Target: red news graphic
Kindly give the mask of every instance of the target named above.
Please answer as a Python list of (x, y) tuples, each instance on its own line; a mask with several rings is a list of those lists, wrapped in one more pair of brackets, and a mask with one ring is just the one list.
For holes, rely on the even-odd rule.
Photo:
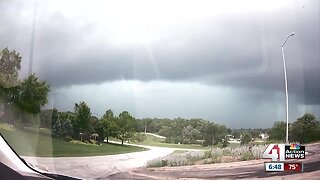
[(278, 171), (295, 171), (302, 172), (303, 170), (303, 163), (299, 162), (283, 162), (287, 159), (305, 159), (305, 146), (301, 146), (298, 144), (284, 145), (286, 144), (270, 144), (263, 153), (263, 158), (266, 159), (271, 159), (271, 162), (265, 162), (265, 170), (273, 172)]
[(300, 162), (296, 163), (284, 163), (284, 171), (293, 171), (302, 172), (303, 170), (303, 164)]

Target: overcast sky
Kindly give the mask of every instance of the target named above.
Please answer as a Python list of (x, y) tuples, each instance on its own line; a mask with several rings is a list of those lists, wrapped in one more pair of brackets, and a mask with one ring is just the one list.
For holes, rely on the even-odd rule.
[(314, 113), (319, 119), (320, 112), (320, 6), (317, 0), (296, 0), (280, 1), (276, 0), (260, 1), (253, 0), (231, 1), (190, 1), (186, 0), (176, 1), (131, 1), (94, 1), (34, 1), (5, 1), (0, 1), (0, 48), (16, 49), (23, 57), (20, 75), (22, 79), (28, 75), (32, 43), (34, 48), (32, 71), (43, 80), (47, 80), (51, 86), (50, 101), (47, 107), (56, 107), (60, 110), (72, 110), (75, 102), (84, 101), (90, 106), (94, 115), (101, 116), (109, 107), (117, 113), (127, 110), (136, 117), (201, 118), (226, 125), (232, 128), (240, 128), (271, 127), (274, 121), (285, 120), (284, 78), (281, 45), (290, 32), (296, 32), (287, 42), (285, 48), (285, 56), (287, 61), (289, 97), (289, 118), (291, 122), (306, 112)]

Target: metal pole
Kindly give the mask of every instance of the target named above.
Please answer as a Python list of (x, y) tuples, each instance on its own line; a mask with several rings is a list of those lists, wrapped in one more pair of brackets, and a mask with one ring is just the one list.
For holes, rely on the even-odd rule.
[(147, 123), (146, 121), (145, 128), (145, 135), (147, 131)]
[(286, 144), (289, 144), (288, 133), (288, 123), (289, 125), (288, 120), (288, 92), (287, 75), (286, 64), (284, 51), (284, 47), (288, 39), (295, 34), (294, 32), (287, 36), (287, 37), (282, 45), (281, 49), (282, 49), (283, 68), (284, 72), (285, 89), (286, 106)]
[(38, 5), (38, 1), (36, 0), (35, 3), (34, 13), (33, 15), (34, 17), (33, 21), (31, 34), (30, 49), (29, 67), (28, 73), (29, 77), (32, 73), (33, 63), (34, 45), (34, 39), (36, 27), (37, 13)]
[(284, 48), (282, 45), (282, 54), (283, 64), (284, 76), (285, 86), (285, 90), (286, 106), (286, 144), (289, 144), (288, 135), (288, 91), (287, 78), (287, 74), (286, 65), (284, 52)]

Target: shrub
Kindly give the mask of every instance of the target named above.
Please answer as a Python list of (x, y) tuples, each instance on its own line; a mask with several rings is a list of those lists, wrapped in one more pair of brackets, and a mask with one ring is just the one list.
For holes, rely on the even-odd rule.
[(147, 167), (153, 167), (172, 166), (181, 166), (192, 165), (197, 161), (203, 159), (204, 155), (205, 155), (204, 151), (189, 151), (191, 152), (187, 152), (178, 154), (174, 154), (170, 155), (160, 158), (155, 159), (147, 162)]
[(217, 163), (221, 162), (221, 160), (223, 156), (223, 150), (219, 148), (216, 148), (212, 149), (211, 153), (212, 153), (211, 157), (212, 155), (212, 163)]
[(206, 164), (214, 163), (218, 163), (222, 162), (224, 157), (228, 157), (229, 160), (235, 160), (240, 159), (244, 161), (252, 159), (257, 159), (261, 158), (262, 154), (266, 147), (266, 145), (257, 145), (259, 146), (254, 146), (251, 148), (251, 152), (249, 151), (249, 147), (245, 146), (235, 147), (236, 148), (227, 147), (223, 149), (219, 148), (214, 148), (210, 150), (204, 151), (194, 151), (177, 154), (173, 154), (147, 162), (147, 167), (153, 167), (174, 166), (183, 166), (196, 164), (199, 160), (203, 160), (203, 163)]
[(222, 157), (223, 155), (223, 150), (219, 148), (216, 148), (212, 149), (211, 153), (212, 151), (212, 158)]
[(247, 144), (251, 142), (252, 138), (251, 134), (246, 132), (242, 135), (241, 140), (241, 145)]
[(148, 162), (148, 167), (162, 167), (167, 166), (167, 160), (158, 160), (156, 161), (152, 161)]
[(222, 147), (224, 148), (228, 146), (230, 143), (228, 142), (228, 138), (225, 138), (222, 143)]
[(223, 151), (223, 155), (226, 156), (230, 156), (231, 154), (231, 148), (224, 148)]
[(64, 140), (68, 142), (72, 141), (73, 140), (71, 136), (67, 135), (68, 136), (65, 136)]
[(241, 158), (239, 158), (243, 161), (246, 161), (252, 159), (253, 157), (251, 153), (249, 152), (244, 152), (241, 154)]
[(256, 146), (253, 146), (251, 150), (251, 153), (254, 159), (258, 159), (262, 158), (262, 155), (267, 146), (265, 145), (260, 145)]
[(212, 151), (210, 150), (206, 150), (204, 153), (204, 157), (205, 159), (212, 158)]

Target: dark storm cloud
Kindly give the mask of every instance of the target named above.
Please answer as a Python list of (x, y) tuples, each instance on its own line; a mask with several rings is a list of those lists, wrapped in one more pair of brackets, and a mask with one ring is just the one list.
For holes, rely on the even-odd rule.
[[(237, 88), (260, 89), (274, 91), (283, 91), (283, 73), (280, 47), (286, 35), (295, 30), (296, 35), (289, 40), (286, 46), (286, 51), (289, 85), (289, 92), (297, 95), (306, 104), (320, 104), (320, 90), (319, 19), (319, 8), (318, 3), (311, 2), (303, 5), (295, 5), (269, 13), (243, 14), (229, 14), (220, 17), (173, 25), (164, 29), (160, 41), (152, 42), (149, 46), (141, 45), (135, 45), (113, 46), (111, 41), (112, 35), (107, 27), (100, 28), (96, 23), (85, 19), (77, 21), (57, 13), (41, 18), (41, 6), (37, 24), (35, 44), (35, 70), (43, 79), (47, 79), (54, 88), (66, 86), (86, 84), (96, 84), (123, 79), (135, 79), (145, 81), (159, 80), (178, 81), (198, 81), (219, 86), (226, 86)], [(25, 23), (23, 27), (13, 25), (20, 19), (10, 20), (16, 18), (6, 16), (6, 26), (0, 31), (1, 39), (1, 45), (10, 42), (14, 48), (21, 49), (19, 42), (6, 34), (17, 34), (22, 29), (30, 29), (32, 23)], [(28, 30), (23, 38), (28, 37)], [(25, 46), (29, 43), (21, 43)]]

